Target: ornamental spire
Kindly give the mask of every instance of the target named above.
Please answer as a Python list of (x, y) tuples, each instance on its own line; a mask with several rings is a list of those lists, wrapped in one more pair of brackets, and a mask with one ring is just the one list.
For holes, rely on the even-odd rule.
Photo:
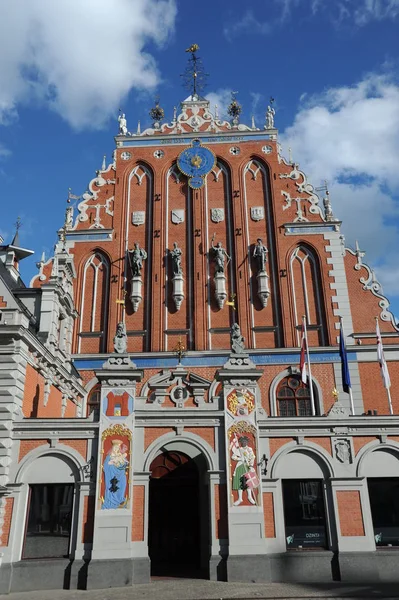
[(184, 87), (190, 91), (193, 100), (198, 100), (199, 94), (206, 87), (206, 80), (209, 75), (205, 73), (201, 58), (197, 54), (199, 48), (198, 44), (192, 44), (188, 49), (187, 47), (186, 52), (192, 54), (188, 61), (188, 64), (183, 74), (182, 73)]

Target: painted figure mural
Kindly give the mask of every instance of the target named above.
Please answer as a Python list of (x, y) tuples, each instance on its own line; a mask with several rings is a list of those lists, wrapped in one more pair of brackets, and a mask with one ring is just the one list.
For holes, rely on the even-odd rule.
[[(258, 494), (257, 489), (260, 484), (256, 471), (255, 436), (251, 425), (241, 421), (240, 427), (234, 426), (229, 430), (231, 471), (232, 478), (231, 481), (234, 507), (243, 504), (257, 505)], [(244, 433), (238, 432), (240, 428)], [(246, 495), (244, 499), (244, 491)]]
[(126, 508), (129, 497), (129, 471), (130, 461), (131, 431), (121, 425), (117, 425), (104, 431), (103, 436), (103, 453), (102, 476), (100, 494), (101, 510), (112, 509)]

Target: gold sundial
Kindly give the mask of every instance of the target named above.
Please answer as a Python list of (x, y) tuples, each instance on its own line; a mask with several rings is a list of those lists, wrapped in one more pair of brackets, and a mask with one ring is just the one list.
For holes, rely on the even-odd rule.
[(202, 158), (197, 154), (191, 158), (191, 163), (194, 167), (198, 168), (201, 166), (202, 162)]

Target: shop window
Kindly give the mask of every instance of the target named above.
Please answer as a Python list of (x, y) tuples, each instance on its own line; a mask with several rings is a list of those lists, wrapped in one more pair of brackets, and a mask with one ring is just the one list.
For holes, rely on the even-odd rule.
[(99, 413), (100, 401), (101, 393), (100, 388), (99, 386), (92, 389), (89, 394), (87, 402), (87, 416), (88, 416), (93, 412), (95, 411), (95, 416), (98, 417)]
[(68, 557), (73, 501), (73, 484), (38, 484), (30, 486), (26, 533), (22, 559)]
[(298, 549), (327, 548), (326, 521), (326, 515), (322, 480), (283, 480), (282, 483), (286, 541), (287, 549)]
[[(312, 410), (309, 385), (302, 382), (299, 376), (293, 375), (284, 378), (278, 385), (276, 394), (277, 398), (277, 406), (278, 416), (285, 417), (308, 416), (312, 416)], [(316, 391), (314, 389), (314, 392), (316, 412), (317, 413)]]
[(368, 487), (373, 524), (376, 547), (399, 546), (399, 479), (395, 478), (370, 478), (368, 481)]

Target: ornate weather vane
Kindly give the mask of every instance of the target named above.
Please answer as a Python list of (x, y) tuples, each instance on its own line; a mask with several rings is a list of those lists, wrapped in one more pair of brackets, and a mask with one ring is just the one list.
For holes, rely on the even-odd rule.
[(232, 117), (233, 125), (238, 125), (239, 117), (242, 111), (242, 107), (239, 102), (238, 102), (236, 97), (238, 93), (238, 91), (232, 91), (231, 94), (231, 102), (227, 109), (227, 113)]
[(198, 94), (206, 87), (206, 80), (209, 75), (205, 73), (201, 58), (197, 54), (199, 48), (198, 44), (193, 44), (185, 51), (191, 54), (191, 58), (189, 58), (187, 67), (181, 77), (183, 77), (184, 87), (190, 91), (193, 98), (198, 98)]

